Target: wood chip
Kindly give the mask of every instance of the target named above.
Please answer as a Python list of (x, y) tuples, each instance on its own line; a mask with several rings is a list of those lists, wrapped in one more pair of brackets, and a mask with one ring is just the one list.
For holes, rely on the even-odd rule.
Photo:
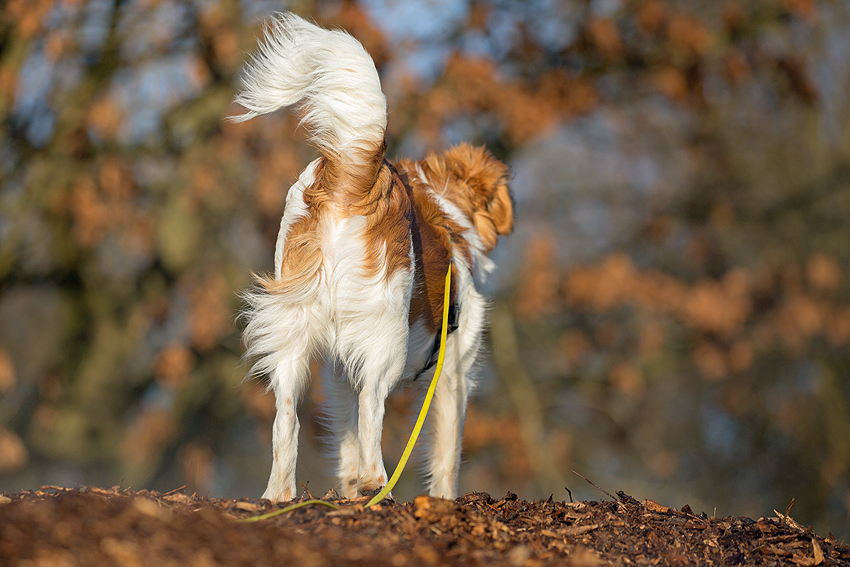
[(600, 524), (592, 524), (594, 525), (583, 526), (579, 526), (568, 528), (562, 532), (566, 536), (575, 536), (585, 534), (595, 530), (600, 527)]
[(812, 538), (811, 542), (812, 542), (814, 561), (814, 565), (821, 565), (824, 561), (824, 555), (822, 550), (819, 544), (815, 538)]
[(646, 509), (653, 512), (666, 513), (670, 512), (670, 508), (662, 505), (652, 500), (647, 499), (643, 501), (643, 504)]

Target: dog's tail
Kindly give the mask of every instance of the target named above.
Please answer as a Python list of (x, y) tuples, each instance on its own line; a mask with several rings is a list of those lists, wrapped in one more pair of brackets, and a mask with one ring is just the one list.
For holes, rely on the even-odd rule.
[(355, 166), (376, 166), (382, 163), (384, 151), (384, 137), (387, 120), (386, 102), (374, 62), (359, 42), (344, 31), (323, 29), (291, 13), (276, 14), (268, 23), (265, 36), (245, 72), (242, 91), (234, 99), (248, 111), (232, 119), (240, 122), (302, 101), (303, 121), (311, 132), (311, 141), (331, 163)]

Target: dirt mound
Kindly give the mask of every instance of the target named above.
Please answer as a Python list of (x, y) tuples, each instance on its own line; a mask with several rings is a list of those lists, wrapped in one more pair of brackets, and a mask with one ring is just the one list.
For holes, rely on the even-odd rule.
[(374, 566), (439, 565), (668, 565), (850, 565), (850, 547), (815, 535), (786, 515), (756, 520), (745, 518), (711, 518), (693, 513), (687, 506), (680, 511), (649, 501), (639, 502), (621, 493), (617, 501), (589, 502), (522, 501), (512, 494), (497, 500), (484, 493), (470, 493), (453, 502), (421, 496), (406, 504), (387, 502), (364, 511), (363, 502), (338, 500), (339, 510), (311, 505), (270, 519), (249, 523), (238, 520), (280, 508), (265, 501), (212, 499), (176, 492), (164, 494), (142, 491), (47, 488), (0, 497), (0, 564), (65, 566), (82, 565), (183, 565), (206, 567), (221, 565), (295, 565), (302, 567), (369, 564)]

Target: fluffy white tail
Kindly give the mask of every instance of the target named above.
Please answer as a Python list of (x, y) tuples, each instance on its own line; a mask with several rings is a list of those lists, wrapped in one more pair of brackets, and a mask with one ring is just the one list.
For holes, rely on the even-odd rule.
[(311, 132), (311, 141), (326, 158), (350, 163), (368, 159), (378, 148), (382, 148), (387, 121), (386, 100), (382, 92), (377, 71), (371, 58), (359, 42), (344, 31), (325, 30), (291, 13), (276, 14), (268, 23), (264, 39), (246, 69), (243, 81), (243, 90), (234, 99), (248, 111), (232, 119), (239, 122), (303, 101), (303, 122)]

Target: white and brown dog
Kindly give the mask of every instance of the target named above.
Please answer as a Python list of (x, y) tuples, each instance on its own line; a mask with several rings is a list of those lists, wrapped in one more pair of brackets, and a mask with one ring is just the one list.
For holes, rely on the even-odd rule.
[(244, 340), (256, 374), (268, 375), (276, 397), (276, 416), (273, 428), (273, 465), (264, 498), (282, 502), (294, 498), (298, 429), (296, 407), (308, 384), (310, 358), (324, 354), (330, 375), (326, 385), (340, 489), (346, 498), (374, 492), (388, 482), (380, 448), (385, 399), (396, 384), (418, 378), (426, 387), (433, 371), (442, 319), (444, 278), (451, 262), (453, 273), (452, 299), (454, 332), (449, 335), (444, 368), (426, 424), (428, 485), (431, 496), (456, 497), (463, 425), (471, 383), (468, 375), (479, 350), (486, 306), (473, 281), (493, 270), (487, 255), (496, 245), (498, 236), (512, 231), (513, 207), (508, 185), (508, 168), (485, 150), (462, 145), (420, 161), (401, 161), (392, 166), (385, 158), (386, 103), (374, 63), (359, 42), (345, 32), (325, 30), (289, 13), (272, 18), (261, 46), (247, 68), (241, 93), (234, 99), (248, 111), (235, 119), (239, 122), (302, 101), (303, 119), (321, 156), (309, 164), (289, 190), (275, 250), (275, 272), (246, 294)]

